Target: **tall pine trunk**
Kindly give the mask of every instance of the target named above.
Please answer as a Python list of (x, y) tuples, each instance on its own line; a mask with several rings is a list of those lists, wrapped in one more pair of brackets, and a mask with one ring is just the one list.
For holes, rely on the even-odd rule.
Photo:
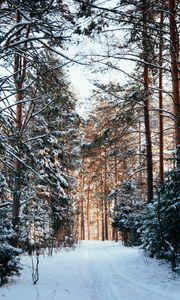
[[(115, 173), (114, 176), (115, 186), (117, 189), (118, 175), (117, 161), (117, 157), (115, 153), (114, 161), (114, 165), (115, 171), (114, 169)], [(116, 227), (113, 227), (112, 232), (112, 239), (116, 242), (118, 242), (118, 231)], [(114, 207), (118, 206), (117, 205), (117, 196), (115, 196), (114, 203)], [(117, 146), (115, 141), (115, 151), (116, 153)]]
[[(14, 190), (13, 196), (12, 217), (12, 223), (17, 235), (16, 239), (14, 242), (15, 245), (18, 245), (19, 233), (20, 209), (20, 201), (22, 185), (22, 172), (23, 166), (21, 162), (22, 158), (23, 148), (23, 105), (22, 100), (24, 99), (24, 95), (23, 86), (26, 74), (27, 60), (27, 56), (26, 51), (28, 42), (27, 42), (30, 31), (30, 24), (26, 28), (25, 39), (26, 41), (23, 45), (23, 51), (16, 52), (14, 58), (14, 69), (13, 71), (14, 83), (16, 91), (16, 129), (17, 127), (16, 146), (17, 152), (16, 154), (17, 158), (15, 164)], [(22, 19), (21, 13), (18, 9), (16, 12), (16, 23), (21, 23)], [(23, 29), (17, 32), (16, 37), (16, 41), (17, 43), (21, 40), (24, 33), (22, 33)]]
[(164, 155), (163, 151), (164, 147), (163, 130), (163, 69), (162, 71), (163, 63), (163, 23), (164, 15), (162, 11), (160, 18), (160, 30), (161, 28), (159, 43), (159, 65), (160, 69), (159, 70), (159, 166), (160, 178), (160, 182), (163, 183), (164, 177)]
[(85, 240), (85, 235), (84, 220), (84, 209), (83, 204), (84, 200), (83, 202), (83, 197), (81, 194), (81, 220), (80, 227), (81, 231), (79, 232), (81, 232), (80, 236), (81, 240)]
[(152, 201), (153, 197), (153, 171), (152, 150), (151, 131), (150, 124), (149, 103), (149, 98), (150, 94), (149, 87), (149, 68), (148, 64), (149, 60), (149, 51), (148, 42), (149, 44), (148, 35), (148, 26), (147, 22), (148, 22), (147, 18), (148, 14), (148, 8), (147, 10), (148, 5), (147, 0), (144, 0), (143, 3), (143, 47), (144, 67), (143, 75), (144, 79), (144, 117), (145, 127), (146, 147), (146, 151), (147, 173), (147, 201), (148, 203)]
[(90, 188), (91, 180), (89, 179), (88, 183), (87, 198), (86, 210), (87, 224), (87, 237), (89, 241), (90, 239)]
[[(20, 205), (21, 188), (22, 182), (22, 165), (20, 161), (22, 157), (22, 109), (23, 91), (22, 93), (23, 84), (22, 63), (23, 65), (22, 59), (22, 55), (18, 53), (16, 53), (14, 59), (14, 82), (16, 90), (16, 126), (17, 130), (16, 143), (17, 154), (17, 158), (15, 164), (14, 190), (13, 195), (12, 219), (13, 228), (15, 229), (17, 235), (15, 240), (14, 243), (16, 245), (18, 244), (19, 228)], [(16, 15), (16, 22), (19, 23), (21, 22), (21, 16), (19, 10), (17, 10)], [(20, 41), (21, 36), (21, 32), (18, 32), (16, 36), (16, 42)]]
[[(105, 229), (104, 214), (104, 197), (103, 182), (103, 174), (101, 170), (100, 181), (101, 179), (100, 183), (100, 187), (101, 191), (100, 189), (101, 199), (101, 236), (103, 242), (105, 239)], [(100, 166), (102, 166), (102, 148), (100, 145)]]
[(85, 240), (85, 226), (84, 222), (85, 224), (84, 219), (84, 200), (83, 196), (84, 182), (84, 176), (82, 173), (82, 177), (81, 175), (80, 180), (81, 187), (80, 194), (81, 194), (80, 197), (81, 197), (80, 200), (80, 238), (81, 240)]
[(105, 229), (105, 239), (107, 240), (109, 239), (108, 226), (108, 211), (107, 194), (107, 160), (106, 145), (105, 147), (105, 151), (104, 152), (105, 156), (104, 175), (104, 213)]
[(180, 97), (179, 92), (180, 88), (179, 83), (179, 71), (178, 67), (179, 63), (179, 44), (178, 23), (178, 17), (177, 13), (178, 9), (178, 1), (174, 0), (169, 0), (169, 13), (170, 35), (170, 45), (171, 65), (172, 83), (173, 97), (173, 101), (175, 120), (175, 136), (176, 140), (177, 162), (177, 166), (180, 167)]

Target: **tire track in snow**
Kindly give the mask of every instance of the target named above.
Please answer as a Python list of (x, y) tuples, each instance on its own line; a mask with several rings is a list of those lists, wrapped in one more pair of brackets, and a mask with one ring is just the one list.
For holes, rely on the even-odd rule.
[[(156, 291), (154, 291), (132, 281), (128, 278), (123, 276), (122, 273), (117, 273), (117, 265), (116, 263), (116, 268), (114, 267), (111, 255), (108, 251), (108, 248), (104, 248), (103, 250), (104, 254), (103, 253), (104, 258), (106, 255), (106, 261), (108, 258), (109, 262), (108, 263), (112, 273), (114, 274), (114, 284), (118, 285), (121, 282), (123, 282), (126, 287), (127, 285), (127, 289), (129, 292), (131, 287), (132, 288), (138, 293), (137, 297), (130, 299), (132, 300), (140, 300), (138, 299), (145, 300), (169, 300), (174, 300), (166, 295), (163, 295), (159, 293)], [(144, 298), (142, 298), (143, 294), (142, 295), (142, 291), (144, 291), (146, 295), (144, 295)], [(128, 300), (129, 298), (130, 300), (129, 295), (126, 295)], [(131, 274), (129, 274), (130, 279), (131, 278)], [(123, 298), (123, 300), (126, 299), (126, 298)], [(140, 290), (140, 294), (139, 292)]]
[(115, 275), (116, 275), (112, 269), (112, 266), (106, 256), (106, 251), (105, 253), (104, 250), (101, 252), (101, 256), (107, 259), (103, 259), (103, 262), (99, 261), (100, 257), (99, 258), (95, 255), (92, 255), (93, 259), (93, 262), (91, 259), (90, 269), (92, 280), (96, 294), (96, 298), (94, 299), (101, 300), (117, 300), (121, 299), (126, 300), (148, 300), (148, 298), (140, 298), (140, 293), (137, 298), (130, 298), (129, 291), (129, 287), (127, 290), (126, 285), (123, 280), (118, 280), (118, 282), (116, 282), (114, 274)]
[(96, 256), (95, 254), (94, 256), (94, 250), (87, 248), (87, 251), (85, 257), (82, 257), (86, 260), (84, 261), (83, 262), (83, 270), (81, 267), (81, 277), (83, 281), (88, 288), (90, 293), (93, 300), (119, 300), (119, 297), (116, 297), (116, 293), (114, 291), (113, 286), (111, 281), (110, 284), (106, 278), (102, 278), (102, 274), (99, 270), (98, 263)]
[(94, 293), (94, 289), (92, 288), (91, 287), (92, 278), (89, 269), (90, 271), (90, 267), (89, 266), (91, 258), (90, 257), (90, 252), (88, 248), (86, 247), (82, 247), (87, 249), (87, 250), (84, 254), (84, 250), (81, 254), (81, 250), (79, 254), (81, 255), (81, 265), (79, 271), (79, 276), (82, 283), (85, 287), (89, 293), (89, 295), (90, 299), (95, 300), (99, 300), (96, 298), (96, 294)]
[[(101, 249), (99, 257), (96, 252), (96, 248), (91, 247), (87, 247), (85, 261), (86, 259), (86, 269), (85, 274), (81, 274), (84, 279), (89, 290), (94, 300), (120, 300), (118, 299), (129, 300), (172, 300), (172, 298), (147, 288), (132, 281), (122, 275), (121, 270), (117, 273), (117, 267), (119, 266), (114, 267), (112, 258), (106, 247)], [(102, 256), (104, 258), (101, 260)]]

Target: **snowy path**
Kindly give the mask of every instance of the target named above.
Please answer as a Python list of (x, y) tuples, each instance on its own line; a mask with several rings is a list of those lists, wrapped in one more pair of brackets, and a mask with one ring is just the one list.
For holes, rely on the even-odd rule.
[(37, 285), (33, 286), (31, 278), (31, 262), (29, 258), (24, 258), (23, 262), (26, 266), (21, 277), (10, 283), (0, 288), (0, 300), (19, 300), (23, 299), (28, 300), (180, 300), (180, 279), (173, 280), (169, 268), (165, 265), (161, 265), (155, 260), (143, 256), (141, 251), (137, 249), (125, 248), (119, 244), (109, 242), (89, 241), (85, 241), (74, 251), (62, 251), (52, 257), (40, 257), (40, 279)]

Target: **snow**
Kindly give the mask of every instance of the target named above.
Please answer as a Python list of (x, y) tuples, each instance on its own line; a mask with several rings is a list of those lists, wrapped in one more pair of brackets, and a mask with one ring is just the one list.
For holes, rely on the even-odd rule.
[(180, 278), (174, 278), (168, 266), (159, 261), (144, 256), (142, 251), (137, 248), (125, 248), (120, 243), (93, 241), (82, 241), (75, 250), (67, 251), (63, 250), (50, 256), (40, 256), (40, 278), (37, 284), (33, 286), (31, 275), (31, 257), (23, 257), (24, 271), (20, 277), (0, 288), (0, 299), (15, 300), (23, 299), (30, 300), (121, 300), (178, 300), (180, 293)]

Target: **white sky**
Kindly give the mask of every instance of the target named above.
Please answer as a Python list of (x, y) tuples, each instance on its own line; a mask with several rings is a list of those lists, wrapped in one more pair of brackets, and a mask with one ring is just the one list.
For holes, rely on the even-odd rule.
[[(91, 71), (85, 68), (86, 67), (83, 68), (78, 65), (75, 65), (69, 68), (69, 70), (70, 81), (71, 81), (73, 88), (79, 100), (77, 106), (77, 112), (84, 118), (86, 118), (91, 111), (93, 110), (94, 104), (95, 103), (93, 99), (89, 99), (91, 98), (91, 92), (94, 87), (92, 83), (92, 81), (96, 79), (96, 78), (103, 83), (107, 83), (111, 81), (116, 83), (123, 84), (126, 82), (127, 78), (122, 72), (110, 70), (104, 74), (94, 74), (90, 72)], [(120, 66), (123, 70), (129, 73), (133, 71), (134, 64), (130, 62), (124, 61), (122, 59)]]

